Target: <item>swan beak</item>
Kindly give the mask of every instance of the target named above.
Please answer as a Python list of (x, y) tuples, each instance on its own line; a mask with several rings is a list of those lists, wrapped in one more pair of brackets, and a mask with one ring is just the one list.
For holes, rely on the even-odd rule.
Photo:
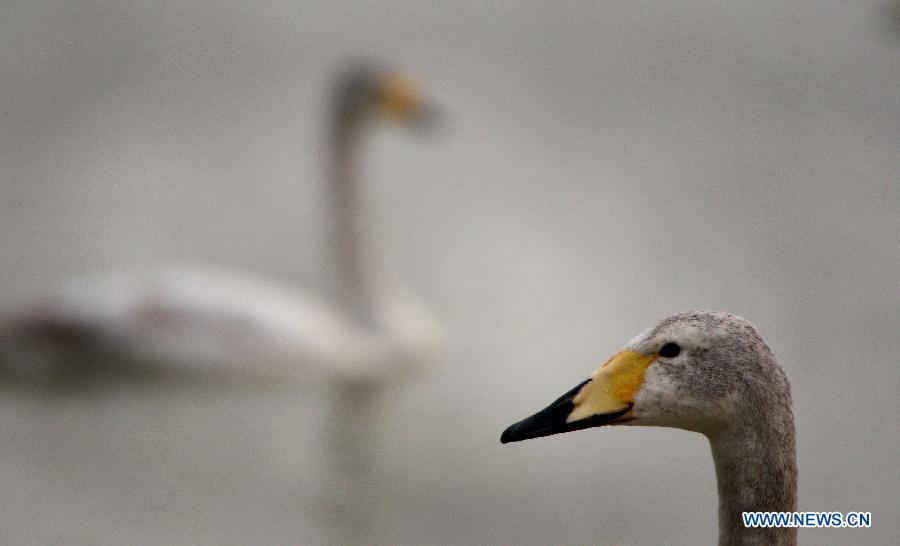
[(588, 379), (565, 394), (541, 411), (507, 428), (501, 436), (501, 443), (514, 442), (604, 425), (624, 422), (630, 420), (634, 398), (642, 383), (645, 370), (658, 357), (655, 353), (646, 355), (637, 351), (625, 350), (613, 356)]
[(400, 74), (389, 74), (381, 80), (375, 93), (375, 102), (381, 111), (398, 120), (417, 129), (430, 130), (440, 125), (443, 115), (439, 108), (425, 100), (414, 81)]

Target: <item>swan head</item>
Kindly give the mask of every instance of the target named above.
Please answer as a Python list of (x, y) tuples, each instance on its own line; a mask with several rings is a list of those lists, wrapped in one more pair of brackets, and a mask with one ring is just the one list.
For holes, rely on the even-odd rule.
[(728, 313), (709, 311), (691, 311), (666, 318), (634, 338), (583, 382), (538, 413), (506, 428), (500, 442), (507, 443), (599, 426), (624, 424), (674, 427), (703, 433), (709, 436), (741, 426), (745, 419), (763, 419), (766, 409), (774, 404), (790, 406), (790, 388), (784, 373), (775, 360), (770, 349), (748, 321)]
[(338, 115), (344, 123), (375, 117), (383, 117), (417, 129), (428, 129), (438, 124), (441, 118), (439, 110), (425, 97), (415, 80), (408, 75), (392, 69), (378, 66), (374, 63), (364, 62), (355, 65), (348, 69), (338, 81), (336, 92)]

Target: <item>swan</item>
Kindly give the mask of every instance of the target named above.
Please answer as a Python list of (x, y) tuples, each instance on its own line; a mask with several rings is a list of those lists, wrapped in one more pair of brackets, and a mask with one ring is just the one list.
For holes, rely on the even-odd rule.
[(543, 410), (507, 428), (500, 437), (503, 444), (599, 426), (624, 425), (675, 427), (704, 434), (710, 442), (716, 473), (719, 502), (719, 544), (724, 545), (796, 545), (796, 528), (744, 528), (741, 512), (791, 512), (795, 511), (797, 474), (794, 422), (789, 381), (770, 349), (750, 322), (732, 314), (705, 310), (688, 312), (667, 317), (633, 339), (588, 378)]
[(408, 76), (367, 61), (349, 68), (336, 80), (326, 180), (330, 194), (335, 292), (331, 301), (242, 272), (213, 267), (172, 265), (137, 271), (123, 271), (76, 280), (35, 302), (0, 316), (0, 384), (60, 387), (109, 386), (121, 381), (157, 379), (205, 384), (326, 385), (332, 388), (332, 409), (323, 444), (330, 469), (327, 509), (341, 535), (334, 543), (363, 543), (376, 534), (378, 499), (376, 474), (372, 466), (377, 403), (399, 378), (445, 360), (446, 336), (438, 320), (379, 260), (373, 249), (365, 191), (359, 173), (359, 152), (373, 121), (388, 118), (412, 129), (427, 129), (441, 117)]
[(122, 271), (75, 280), (37, 300), (0, 316), (0, 372), (7, 383), (78, 382), (99, 378), (104, 385), (113, 378), (137, 375), (224, 381), (279, 383), (317, 383), (324, 380), (363, 382), (384, 381), (442, 358), (444, 335), (439, 323), (423, 304), (380, 264), (372, 249), (364, 189), (358, 174), (358, 153), (370, 124), (378, 118), (390, 118), (412, 128), (424, 128), (436, 120), (436, 109), (426, 101), (410, 78), (396, 71), (370, 63), (358, 63), (339, 76), (334, 93), (327, 177), (331, 198), (335, 283), (334, 301), (318, 299), (295, 288), (242, 272), (207, 266), (169, 265), (135, 271)]

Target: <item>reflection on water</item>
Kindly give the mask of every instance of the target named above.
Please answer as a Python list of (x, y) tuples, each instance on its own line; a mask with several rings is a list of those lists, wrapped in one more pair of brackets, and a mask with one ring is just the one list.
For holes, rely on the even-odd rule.
[(1, 535), (5, 543), (116, 543), (173, 544), (196, 541), (200, 543), (320, 543), (328, 541), (326, 481), (320, 479), (324, 466), (315, 438), (320, 437), (325, 394), (255, 391), (170, 386), (121, 388), (97, 393), (74, 393), (42, 398), (5, 392), (0, 401), (0, 468), (5, 490), (0, 506), (5, 524)]

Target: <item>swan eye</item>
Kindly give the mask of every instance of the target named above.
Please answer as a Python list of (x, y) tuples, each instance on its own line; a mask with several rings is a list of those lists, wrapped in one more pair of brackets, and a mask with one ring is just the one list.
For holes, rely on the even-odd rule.
[(669, 358), (673, 358), (679, 355), (681, 350), (679, 345), (675, 343), (670, 342), (663, 345), (658, 352), (660, 357)]

